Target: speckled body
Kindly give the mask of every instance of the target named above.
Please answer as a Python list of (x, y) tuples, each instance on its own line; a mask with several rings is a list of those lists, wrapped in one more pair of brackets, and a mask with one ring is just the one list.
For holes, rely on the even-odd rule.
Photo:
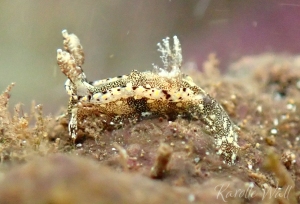
[(81, 67), (84, 61), (83, 51), (78, 38), (73, 34), (69, 34), (64, 29), (63, 33), (64, 39), (64, 46), (66, 51), (58, 50), (57, 60), (62, 71), (68, 78), (65, 85), (70, 98), (68, 114), (71, 116), (69, 124), (69, 131), (72, 138), (76, 139), (78, 124), (91, 114), (98, 113), (106, 116), (110, 118), (126, 118), (135, 115), (141, 116), (150, 114), (155, 115), (187, 115), (200, 120), (205, 124), (207, 130), (214, 136), (217, 153), (223, 155), (226, 163), (233, 164), (236, 158), (239, 147), (237, 143), (237, 134), (235, 131), (234, 125), (227, 114), (219, 103), (193, 82), (191, 78), (180, 71), (182, 60), (180, 43), (176, 36), (174, 38), (174, 48), (170, 49), (168, 37), (163, 40), (163, 46), (158, 44), (159, 50), (162, 54), (161, 58), (164, 64), (164, 68), (155, 68), (153, 72), (140, 72), (134, 69), (130, 74), (108, 79), (101, 80), (89, 83)]

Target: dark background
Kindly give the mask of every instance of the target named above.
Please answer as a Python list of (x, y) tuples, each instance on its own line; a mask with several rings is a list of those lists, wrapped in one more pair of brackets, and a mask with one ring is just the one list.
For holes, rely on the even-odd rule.
[(66, 78), (60, 71), (56, 64), (56, 50), (62, 47), (61, 29), (66, 29), (71, 33), (78, 35), (84, 48), (86, 56), (86, 62), (83, 67), (89, 80), (101, 79), (129, 73), (132, 69), (145, 70), (152, 70), (152, 62), (161, 66), (156, 44), (164, 37), (177, 35), (182, 43), (184, 60), (185, 63), (192, 63), (200, 70), (209, 53), (215, 52), (221, 61), (221, 69), (225, 70), (228, 64), (246, 55), (256, 55), (267, 52), (296, 54), (300, 53), (300, 0), (173, 0), (92, 0), (88, 1), (72, 0), (27, 0), (19, 1), (1, 0), (0, 5), (0, 92), (2, 92), (9, 83), (16, 82), (16, 86), (12, 91), (12, 97), (10, 103), (11, 110), (16, 102), (22, 102), (24, 111), (29, 111), (32, 99), (44, 105), (45, 114), (57, 114), (61, 107), (66, 106), (68, 99), (63, 86)]

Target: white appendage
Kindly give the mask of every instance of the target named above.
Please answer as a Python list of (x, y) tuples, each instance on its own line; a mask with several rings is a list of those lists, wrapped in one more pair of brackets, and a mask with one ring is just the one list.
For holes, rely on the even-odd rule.
[(77, 108), (72, 108), (71, 116), (68, 128), (69, 129), (69, 133), (72, 139), (76, 139), (77, 129), (78, 129), (77, 126)]

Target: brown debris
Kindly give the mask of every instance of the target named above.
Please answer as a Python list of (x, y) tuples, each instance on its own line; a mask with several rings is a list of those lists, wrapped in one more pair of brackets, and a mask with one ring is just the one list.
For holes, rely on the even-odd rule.
[(281, 156), (281, 160), (287, 169), (291, 169), (295, 163), (297, 161), (295, 160), (296, 158), (295, 154), (290, 151), (291, 150), (287, 150), (283, 152)]
[(172, 148), (168, 145), (164, 143), (161, 143), (159, 147), (157, 152), (157, 156), (154, 164), (151, 170), (150, 176), (153, 178), (161, 178), (166, 171), (167, 171), (167, 167), (173, 152)]
[(265, 140), (268, 145), (273, 146), (276, 144), (276, 140), (274, 136), (275, 135), (270, 135), (272, 136), (267, 136)]
[(123, 167), (123, 171), (128, 171), (128, 159), (129, 157), (126, 150), (122, 147), (116, 143), (113, 144), (113, 145), (119, 152), (120, 159), (120, 163)]
[(290, 191), (287, 195), (287, 200), (285, 200), (286, 198), (279, 197), (277, 198), (274, 197), (274, 201), (277, 200), (282, 203), (288, 203), (295, 204), (297, 203), (297, 199), (295, 193), (295, 184), (291, 176), (285, 167), (280, 161), (280, 159), (278, 155), (273, 151), (275, 150), (268, 149), (267, 151), (267, 155), (266, 159), (264, 163), (264, 167), (274, 173), (277, 179), (278, 185), (279, 186), (275, 186), (276, 188), (281, 187), (282, 187), (282, 192), (286, 191)]
[(23, 113), (21, 104), (15, 105), (14, 112), (12, 116), (8, 109), (8, 104), (10, 96), (9, 92), (14, 85), (15, 84), (11, 84), (3, 93), (0, 97), (0, 154), (1, 162), (21, 162), (25, 161), (31, 157), (35, 155), (43, 155), (47, 154), (52, 153), (57, 149), (55, 144), (49, 143), (48, 139), (48, 135), (49, 127), (45, 124), (52, 125), (55, 123), (50, 123), (51, 119), (42, 115), (42, 105), (38, 105), (32, 104), (32, 111), (30, 115)]

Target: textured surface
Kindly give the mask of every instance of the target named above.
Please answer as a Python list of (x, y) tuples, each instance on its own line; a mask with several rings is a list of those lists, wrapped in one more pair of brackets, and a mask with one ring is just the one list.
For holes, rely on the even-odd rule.
[[(80, 124), (75, 145), (68, 133), (68, 118), (63, 118), (58, 122), (53, 118), (43, 116), (42, 106), (33, 104), (31, 113), (24, 113), (19, 104), (15, 106), (13, 115), (7, 110), (10, 97), (10, 85), (0, 96), (0, 176), (0, 200), (6, 203), (33, 203), (38, 199), (43, 203), (85, 203), (92, 200), (98, 203), (102, 200), (113, 203), (128, 200), (128, 191), (136, 191), (141, 197), (129, 197), (130, 203), (139, 203), (139, 200), (160, 203), (176, 199), (188, 203), (275, 203), (296, 203), (300, 201), (300, 159), (299, 130), (300, 70), (299, 56), (264, 55), (244, 58), (231, 66), (229, 73), (220, 76), (218, 59), (212, 54), (203, 66), (205, 73), (193, 70), (187, 70), (197, 83), (215, 97), (230, 116), (240, 126), (239, 137), (240, 151), (235, 165), (229, 166), (223, 163), (215, 152), (214, 139), (205, 128), (205, 124), (199, 120), (187, 120), (181, 117), (173, 120), (167, 117), (150, 118), (139, 121), (129, 120), (120, 127), (112, 122), (112, 117), (104, 116), (100, 114), (90, 115)], [(76, 156), (72, 158), (65, 156), (58, 159), (47, 158), (56, 153)], [(148, 189), (159, 189), (149, 198)], [(101, 166), (108, 166), (110, 170), (102, 170)], [(132, 176), (142, 176), (132, 182)], [(40, 157), (39, 161), (33, 161), (34, 157)], [(101, 181), (112, 185), (101, 185)], [(189, 194), (180, 194), (177, 190)], [(110, 196), (109, 192), (119, 196)], [(151, 182), (155, 178), (159, 182)], [(145, 188), (145, 182), (149, 187)], [(130, 172), (125, 174), (119, 172)]]
[(128, 75), (113, 78), (90, 83), (89, 84), (81, 67), (84, 60), (83, 50), (79, 40), (73, 33), (69, 35), (65, 29), (63, 32), (64, 42), (64, 47), (66, 51), (58, 50), (57, 55), (58, 64), (61, 70), (68, 78), (66, 85), (66, 90), (70, 96), (69, 113), (71, 117), (69, 124), (69, 130), (72, 138), (76, 139), (78, 128), (78, 123), (82, 123), (86, 118), (96, 114), (101, 114), (107, 117), (118, 118), (120, 123), (122, 119), (145, 115), (171, 115), (176, 118), (179, 115), (184, 115), (202, 121), (206, 126), (206, 128), (215, 139), (215, 144), (217, 149), (217, 153), (223, 156), (227, 164), (234, 164), (239, 147), (237, 140), (236, 128), (225, 111), (219, 103), (193, 82), (192, 78), (180, 72), (182, 61), (181, 47), (178, 38), (174, 35), (173, 42), (173, 49), (170, 45), (169, 38), (163, 39), (163, 45), (158, 44), (164, 68), (158, 68), (156, 65), (153, 72), (141, 72), (134, 70)]

